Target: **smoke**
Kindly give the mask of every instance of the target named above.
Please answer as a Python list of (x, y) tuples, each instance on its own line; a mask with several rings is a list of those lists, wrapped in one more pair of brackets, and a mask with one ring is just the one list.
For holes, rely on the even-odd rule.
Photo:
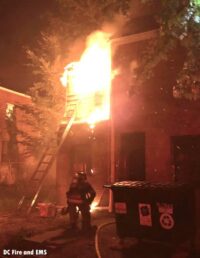
[[(109, 39), (112, 40), (112, 38), (119, 37), (122, 32), (124, 26), (127, 21), (128, 18), (126, 16), (122, 15), (116, 15), (112, 21), (113, 22), (106, 22), (96, 31), (101, 31), (107, 34)], [(85, 49), (88, 41), (91, 36), (91, 35), (95, 33), (95, 31), (94, 31), (85, 37), (81, 37), (76, 40), (71, 46), (69, 50), (68, 57), (68, 62), (77, 61), (79, 60), (81, 55)], [(116, 53), (115, 52), (115, 48), (112, 49), (112, 54)]]
[(86, 41), (85, 37), (80, 37), (82, 38), (79, 38), (73, 42), (73, 43), (70, 47), (68, 54), (68, 60), (67, 60), (70, 64), (73, 61), (78, 61), (83, 52), (86, 47)]
[(101, 30), (105, 32), (110, 34), (111, 38), (116, 37), (117, 37), (122, 33), (124, 25), (125, 25), (128, 20), (127, 16), (121, 15), (116, 15), (112, 21), (113, 22), (106, 22), (102, 25)]

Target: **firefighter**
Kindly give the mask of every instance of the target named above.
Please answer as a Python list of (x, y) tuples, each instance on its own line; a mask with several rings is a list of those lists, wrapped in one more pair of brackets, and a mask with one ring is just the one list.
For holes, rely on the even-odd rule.
[(87, 177), (85, 172), (77, 172), (70, 185), (69, 189), (66, 194), (67, 198), (68, 208), (71, 228), (76, 229), (77, 229), (78, 214), (80, 210), (80, 212), (82, 217), (82, 232), (86, 232), (91, 229), (91, 222), (90, 205), (94, 199), (96, 195), (95, 191), (92, 186), (91, 186), (87, 180)]

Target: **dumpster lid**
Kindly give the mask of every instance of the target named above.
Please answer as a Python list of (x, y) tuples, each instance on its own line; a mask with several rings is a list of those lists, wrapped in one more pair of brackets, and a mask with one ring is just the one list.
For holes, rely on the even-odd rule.
[(184, 188), (189, 186), (188, 184), (180, 183), (156, 183), (145, 181), (120, 181), (108, 186), (108, 185), (105, 187), (113, 189), (116, 188), (129, 188), (144, 189), (148, 188), (155, 189), (168, 189), (181, 188), (185, 187)]

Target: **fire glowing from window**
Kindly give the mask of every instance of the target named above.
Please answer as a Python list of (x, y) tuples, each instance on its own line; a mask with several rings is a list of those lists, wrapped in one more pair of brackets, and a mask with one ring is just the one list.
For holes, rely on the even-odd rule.
[(101, 31), (98, 31), (93, 33), (88, 37), (87, 41), (86, 48), (81, 57), (79, 62), (74, 62), (66, 66), (63, 74), (61, 78), (61, 83), (65, 86), (71, 88), (70, 93), (76, 95), (80, 102), (80, 107), (78, 111), (81, 122), (87, 122), (94, 125), (96, 123), (103, 120), (108, 120), (110, 116), (110, 92), (112, 76), (111, 63), (111, 43), (109, 39), (109, 35)]

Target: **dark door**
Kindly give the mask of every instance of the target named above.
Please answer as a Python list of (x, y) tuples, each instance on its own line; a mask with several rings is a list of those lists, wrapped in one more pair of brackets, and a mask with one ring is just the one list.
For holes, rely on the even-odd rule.
[(82, 144), (78, 145), (74, 145), (71, 150), (70, 152), (71, 158), (71, 169), (72, 173), (76, 172), (81, 171), (88, 173), (90, 172), (91, 168), (91, 149), (89, 144)]
[(174, 159), (175, 173), (175, 180), (178, 182), (196, 182), (200, 180), (200, 136), (174, 136), (176, 137), (172, 137), (173, 155)]
[(118, 174), (119, 179), (126, 180), (144, 180), (145, 178), (145, 134), (143, 133), (127, 133), (121, 135), (121, 148), (119, 160), (120, 160), (120, 164)]

